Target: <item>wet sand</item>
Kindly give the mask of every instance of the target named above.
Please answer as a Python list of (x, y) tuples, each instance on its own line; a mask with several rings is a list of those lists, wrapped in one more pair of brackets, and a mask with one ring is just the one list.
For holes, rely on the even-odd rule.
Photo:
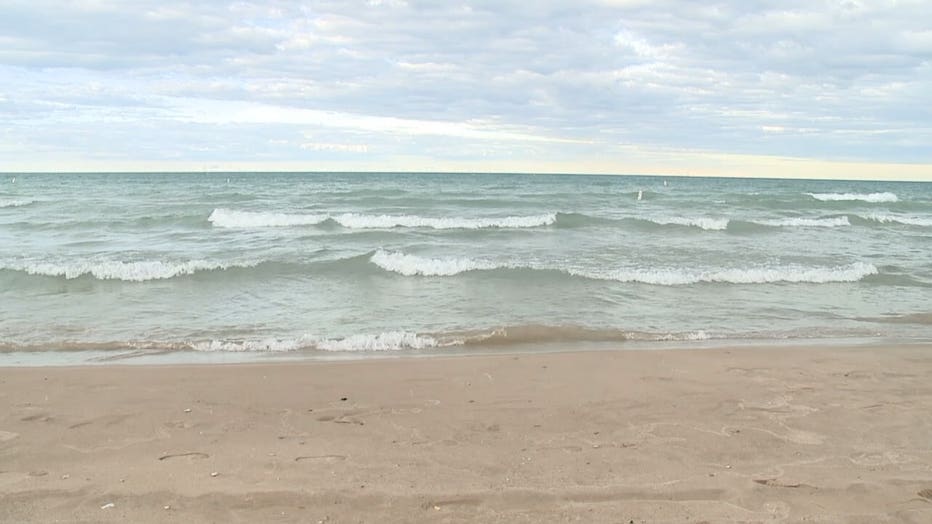
[(0, 522), (710, 522), (932, 522), (932, 346), (907, 347), (710, 349), (665, 351), (619, 351), (239, 365), (0, 368)]

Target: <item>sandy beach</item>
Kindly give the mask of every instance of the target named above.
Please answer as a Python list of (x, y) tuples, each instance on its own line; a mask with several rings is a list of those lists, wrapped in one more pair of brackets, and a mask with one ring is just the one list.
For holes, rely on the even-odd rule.
[(656, 351), (616, 351), (271, 364), (0, 369), (0, 522), (709, 522), (932, 522), (932, 346), (857, 348), (745, 348)]

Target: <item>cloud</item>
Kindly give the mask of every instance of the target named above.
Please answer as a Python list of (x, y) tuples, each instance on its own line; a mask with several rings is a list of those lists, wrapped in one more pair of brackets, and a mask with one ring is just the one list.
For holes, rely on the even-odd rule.
[[(561, 162), (594, 156), (622, 167), (641, 161), (631, 151), (654, 151), (658, 163), (668, 151), (697, 151), (715, 154), (874, 163), (932, 164), (932, 34), (925, 23), (927, 6), (921, 1), (756, 2), (616, 1), (469, 2), (369, 1), (270, 2), (99, 0), (94, 2), (12, 1), (5, 4), (0, 31), (0, 135), (16, 137), (17, 149), (38, 151), (65, 164), (89, 157), (135, 161), (250, 162), (270, 158), (307, 165), (333, 154), (350, 169), (358, 162), (408, 158), (489, 161)], [(22, 161), (15, 147), (0, 149), (0, 166)]]

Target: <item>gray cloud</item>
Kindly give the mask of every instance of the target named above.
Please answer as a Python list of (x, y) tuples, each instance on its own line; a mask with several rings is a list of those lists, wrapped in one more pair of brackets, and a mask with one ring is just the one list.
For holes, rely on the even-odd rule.
[[(686, 1), (500, 2), (447, 3), (391, 0), (348, 2), (164, 2), (99, 0), (92, 2), (6, 2), (0, 26), (0, 130), (37, 150), (123, 158), (214, 160), (351, 158), (425, 154), (439, 158), (512, 158), (523, 153), (540, 159), (589, 155), (615, 156), (628, 147), (871, 161), (931, 162), (932, 158), (932, 38), (924, 2), (795, 1), (694, 3)], [(219, 118), (190, 118), (192, 106), (219, 113)], [(234, 111), (262, 112), (265, 107), (269, 117), (235, 117)], [(134, 132), (152, 136), (145, 144), (133, 139)], [(285, 118), (289, 111), (307, 118)]]

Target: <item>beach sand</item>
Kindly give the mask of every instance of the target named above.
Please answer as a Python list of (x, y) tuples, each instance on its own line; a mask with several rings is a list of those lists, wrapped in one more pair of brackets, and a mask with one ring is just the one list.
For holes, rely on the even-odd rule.
[(268, 364), (0, 369), (0, 522), (651, 522), (932, 522), (932, 346), (895, 347), (735, 348), (655, 351), (609, 351)]

